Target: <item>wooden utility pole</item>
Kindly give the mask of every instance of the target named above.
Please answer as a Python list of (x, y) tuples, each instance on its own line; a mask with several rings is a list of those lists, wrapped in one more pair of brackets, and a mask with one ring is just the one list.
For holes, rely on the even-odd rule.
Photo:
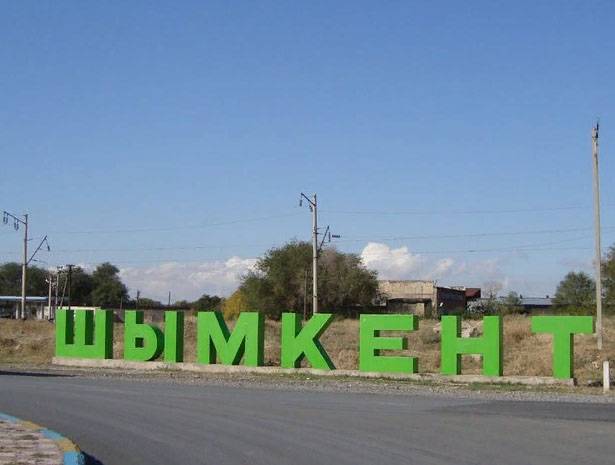
[(600, 190), (599, 167), (599, 123), (597, 123), (592, 130), (592, 148), (593, 170), (594, 213), (595, 245), (596, 302), (596, 328), (597, 344), (598, 350), (602, 350), (603, 344), (602, 309), (602, 288), (601, 267), (602, 263), (601, 242), (600, 207)]

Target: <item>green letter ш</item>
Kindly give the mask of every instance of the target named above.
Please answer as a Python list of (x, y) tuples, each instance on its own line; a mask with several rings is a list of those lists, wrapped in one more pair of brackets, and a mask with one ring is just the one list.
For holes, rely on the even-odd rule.
[(162, 351), (164, 343), (162, 331), (157, 327), (144, 323), (144, 311), (125, 310), (124, 333), (124, 359), (135, 361), (148, 361), (158, 358)]
[(313, 316), (302, 329), (301, 325), (301, 321), (297, 314), (293, 313), (282, 313), (282, 320), (281, 349), (281, 368), (299, 368), (303, 358), (306, 357), (313, 368), (326, 370), (335, 368), (328, 355), (318, 340), (332, 321), (334, 315), (317, 313)]
[(534, 316), (531, 320), (531, 328), (533, 333), (549, 333), (553, 335), (553, 377), (561, 379), (569, 379), (574, 377), (574, 334), (592, 334), (594, 331), (594, 324), (593, 317), (589, 316)]
[(360, 346), (359, 367), (360, 371), (373, 372), (385, 372), (416, 373), (418, 369), (418, 361), (416, 357), (394, 356), (381, 356), (380, 351), (385, 350), (402, 350), (407, 349), (407, 339), (403, 337), (380, 337), (380, 332), (384, 330), (391, 331), (413, 331), (418, 329), (418, 321), (415, 315), (405, 314), (393, 315), (387, 315), (361, 314), (360, 319)]
[(503, 376), (503, 351), (502, 320), (500, 316), (488, 316), (483, 318), (483, 337), (461, 338), (461, 317), (448, 315), (441, 318), (441, 373), (449, 375), (457, 375), (461, 373), (461, 354), (482, 354), (483, 374), (487, 376)]
[(231, 333), (230, 333), (221, 313), (217, 312), (199, 312), (197, 318), (197, 362), (205, 364), (215, 364), (218, 358), (223, 365), (238, 365), (243, 356), (245, 366), (262, 366), (264, 358), (264, 321), (262, 315), (256, 312), (241, 312)]
[(109, 310), (69, 310), (61, 308), (56, 311), (56, 356), (63, 357), (98, 359), (113, 359), (113, 312)]
[(164, 361), (170, 363), (183, 362), (184, 338), (184, 311), (166, 311), (164, 316), (165, 320), (164, 329)]

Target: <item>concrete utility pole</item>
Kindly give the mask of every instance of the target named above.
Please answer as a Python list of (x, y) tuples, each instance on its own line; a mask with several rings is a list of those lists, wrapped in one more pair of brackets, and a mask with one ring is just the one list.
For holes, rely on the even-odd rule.
[(57, 267), (56, 278), (55, 295), (53, 311), (52, 318), (55, 320), (56, 311), (58, 307), (59, 290), (60, 278), (60, 274), (62, 269), (61, 267)]
[(308, 277), (308, 271), (307, 267), (304, 271), (304, 286), (303, 290), (304, 294), (303, 303), (303, 320), (305, 321), (307, 318), (307, 297)]
[(67, 264), (66, 266), (67, 270), (67, 277), (66, 279), (68, 295), (68, 308), (69, 312), (71, 310), (72, 298), (71, 293), (72, 289), (72, 272), (75, 265), (71, 264)]
[(313, 195), (313, 212), (312, 219), (313, 229), (312, 233), (313, 257), (313, 312), (314, 314), (318, 313), (318, 281), (317, 277), (318, 273), (318, 226), (317, 203), (317, 197), (315, 193)]
[(312, 310), (314, 314), (318, 313), (318, 283), (317, 279), (318, 265), (318, 228), (317, 205), (317, 196), (314, 192), (312, 199), (308, 198), (304, 193), (301, 193), (299, 205), (302, 206), (303, 198), (308, 202), (310, 210), (312, 213), (312, 253), (313, 271), (312, 275), (313, 287), (312, 297), (313, 303)]
[(24, 220), (23, 224), (25, 225), (24, 230), (23, 253), (22, 276), (22, 288), (21, 311), (21, 319), (26, 319), (26, 284), (27, 276), (28, 254), (28, 214), (24, 214)]
[(48, 314), (47, 319), (51, 321), (52, 307), (52, 297), (53, 279), (53, 275), (51, 271), (49, 271), (48, 276), (48, 285), (49, 283), (48, 290)]
[(318, 269), (318, 260), (321, 248), (327, 238), (330, 243), (332, 238), (340, 238), (340, 235), (332, 235), (329, 230), (329, 225), (323, 235), (323, 239), (319, 245), (318, 240), (318, 224), (317, 201), (317, 195), (313, 194), (312, 199), (308, 198), (303, 192), (300, 196), (299, 206), (302, 206), (303, 198), (308, 202), (310, 210), (312, 213), (312, 229), (313, 269), (312, 276), (313, 290), (312, 301), (313, 299), (312, 313), (314, 314), (318, 313), (318, 281), (317, 277)]
[(602, 290), (601, 267), (602, 262), (601, 243), (600, 206), (600, 190), (599, 167), (599, 123), (598, 121), (592, 130), (592, 147), (593, 169), (594, 214), (595, 244), (595, 262), (596, 284), (596, 324), (597, 346), (599, 350), (602, 350), (603, 344), (602, 309)]
[(21, 306), (16, 315), (17, 319), (26, 319), (26, 280), (27, 276), (28, 252), (28, 214), (24, 214), (22, 219), (6, 211), (3, 211), (3, 224), (9, 224), (9, 218), (13, 220), (13, 225), (15, 230), (19, 229), (20, 225), (24, 226), (23, 254), (22, 269), (21, 296)]

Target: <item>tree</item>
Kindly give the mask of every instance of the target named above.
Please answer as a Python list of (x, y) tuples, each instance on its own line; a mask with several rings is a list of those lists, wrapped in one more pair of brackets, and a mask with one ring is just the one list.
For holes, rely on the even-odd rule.
[(121, 301), (127, 301), (128, 297), (127, 289), (118, 276), (120, 270), (110, 263), (106, 262), (96, 268), (92, 275), (93, 284), (93, 288), (91, 296), (92, 304), (96, 306), (119, 307)]
[(515, 313), (521, 310), (522, 306), (522, 301), (521, 297), (518, 293), (514, 291), (510, 291), (502, 301), (500, 305), (500, 313), (504, 312), (505, 313)]
[[(142, 310), (145, 309), (159, 309), (164, 307), (164, 305), (160, 301), (145, 297), (140, 297), (139, 300), (138, 305), (138, 309)], [(134, 306), (136, 307), (136, 302), (135, 300)]]
[(559, 284), (556, 290), (554, 301), (555, 306), (568, 311), (573, 310), (580, 312), (590, 311), (595, 304), (595, 282), (587, 273), (581, 272), (569, 272)]
[(605, 312), (611, 313), (615, 313), (615, 245), (610, 247), (610, 248), (605, 259), (602, 264), (602, 273), (605, 296), (604, 301)]
[[(0, 265), (0, 295), (21, 296), (22, 268), (21, 264), (13, 262)], [(26, 294), (29, 296), (48, 296), (48, 284), (46, 280), (48, 276), (48, 272), (41, 268), (34, 266), (28, 266), (26, 285)]]
[[(94, 286), (92, 275), (88, 273), (80, 267), (76, 266), (72, 268), (71, 279), (71, 284), (70, 295), (71, 305), (92, 306), (92, 293)], [(64, 291), (65, 299), (65, 305), (68, 301), (68, 292), (67, 281), (68, 277), (66, 272), (60, 275), (59, 291), (60, 297)]]
[[(305, 297), (311, 302), (311, 284), (309, 280), (306, 290), (306, 271), (311, 270), (312, 258), (312, 245), (307, 242), (293, 241), (281, 247), (271, 249), (257, 263), (254, 271), (247, 273), (242, 279), (240, 289), (245, 296), (247, 307), (264, 313), (273, 318), (279, 318), (282, 312), (287, 311), (302, 312)], [(369, 305), (376, 295), (378, 286), (376, 272), (365, 269), (358, 255), (342, 253), (332, 248), (322, 250), (319, 262), (319, 300), (322, 304), (323, 311), (332, 312), (348, 309), (349, 307)]]
[(192, 307), (198, 311), (209, 311), (218, 310), (221, 308), (222, 300), (219, 296), (212, 296), (207, 294), (203, 294), (199, 299), (192, 303)]
[(229, 319), (233, 318), (237, 318), (241, 312), (249, 310), (245, 294), (238, 288), (229, 298), (226, 299), (222, 305), (222, 310), (225, 318)]

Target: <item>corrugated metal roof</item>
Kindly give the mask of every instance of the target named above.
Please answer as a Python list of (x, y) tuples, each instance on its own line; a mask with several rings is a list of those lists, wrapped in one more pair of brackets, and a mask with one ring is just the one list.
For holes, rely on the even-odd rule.
[[(28, 296), (27, 295), (26, 300), (26, 301), (33, 302), (44, 302), (48, 300), (48, 297)], [(21, 301), (22, 297), (20, 296), (0, 296), (0, 301), (10, 301), (8, 302), (17, 301)]]

